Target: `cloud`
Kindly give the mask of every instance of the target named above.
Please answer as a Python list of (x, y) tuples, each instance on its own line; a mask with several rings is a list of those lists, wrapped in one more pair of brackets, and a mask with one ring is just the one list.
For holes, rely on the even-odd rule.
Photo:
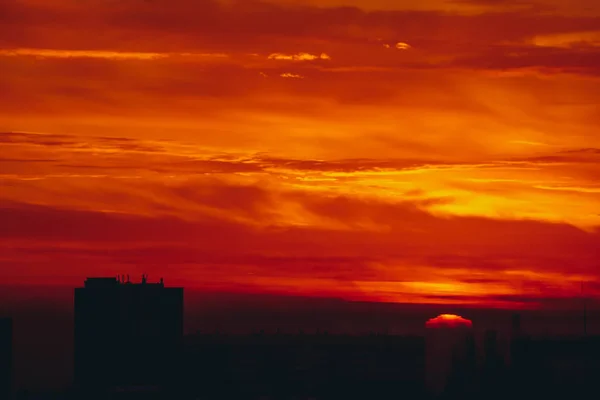
[[(598, 235), (585, 234), (564, 226), (525, 222), (504, 222), (481, 219), (444, 220), (429, 216), (408, 204), (395, 206), (355, 204), (351, 199), (333, 199), (330, 206), (320, 209), (321, 217), (331, 218), (331, 210), (339, 210), (338, 217), (347, 220), (359, 217), (358, 213), (383, 207), (377, 212), (382, 220), (394, 227), (392, 231), (375, 233), (323, 229), (307, 226), (259, 229), (219, 216), (186, 221), (179, 218), (63, 209), (3, 202), (0, 213), (4, 222), (0, 230), (3, 241), (3, 263), (10, 266), (12, 262), (26, 263), (29, 273), (40, 273), (35, 269), (52, 267), (57, 275), (80, 276), (98, 268), (135, 268), (140, 265), (156, 274), (168, 274), (171, 280), (186, 279), (190, 286), (218, 284), (231, 288), (240, 283), (250, 284), (256, 287), (292, 288), (299, 293), (312, 293), (314, 289), (355, 298), (414, 302), (427, 293), (431, 300), (450, 302), (475, 301), (479, 302), (518, 299), (525, 290), (532, 300), (561, 292), (567, 293), (580, 283), (565, 280), (561, 272), (565, 262), (569, 262), (573, 279), (596, 280), (593, 252), (600, 242)], [(232, 214), (244, 209), (259, 216), (261, 207), (246, 205), (252, 199), (260, 204), (268, 200), (259, 191), (242, 194), (236, 189), (228, 195), (224, 190), (215, 199)], [(551, 247), (543, 245), (545, 238), (537, 238), (535, 233), (554, 238)], [(7, 268), (2, 275), (17, 277), (21, 271)], [(411, 227), (427, 227), (427, 232), (409, 231)], [(455, 232), (460, 228), (468, 235), (457, 239)], [(510, 254), (511, 259), (502, 260), (498, 252)], [(240, 198), (238, 203), (228, 204), (222, 200)], [(437, 263), (430, 258), (433, 251), (437, 254)], [(577, 254), (576, 263), (572, 256), (565, 258), (565, 254)], [(485, 264), (494, 259), (498, 265)], [(189, 199), (191, 186), (184, 196)]]
[(324, 60), (330, 60), (331, 58), (330, 56), (324, 53), (319, 55), (315, 55), (308, 53), (288, 54), (276, 53), (268, 55), (268, 59), (277, 60), (305, 61)]
[(283, 78), (302, 79), (304, 78), (304, 77), (300, 75), (291, 73), (284, 73), (280, 75)]
[[(116, 52), (149, 53), (181, 52), (186, 53), (245, 53), (278, 54), (293, 58), (303, 53), (298, 51), (319, 42), (324, 54), (336, 54), (343, 48), (342, 57), (355, 55), (358, 48), (372, 44), (379, 37), (387, 43), (409, 43), (419, 49), (425, 49), (436, 58), (456, 51), (478, 52), (508, 41), (512, 43), (546, 35), (560, 35), (597, 30), (599, 13), (590, 12), (594, 5), (585, 1), (588, 13), (566, 13), (564, 7), (552, 0), (544, 0), (546, 7), (535, 7), (525, 3), (474, 1), (451, 2), (438, 0), (431, 0), (418, 7), (406, 1), (392, 4), (386, 1), (367, 6), (365, 2), (356, 0), (319, 2), (300, 5), (282, 1), (268, 3), (253, 1), (244, 4), (206, 0), (195, 2), (180, 0), (168, 4), (163, 2), (131, 2), (116, 8), (107, 3), (97, 2), (82, 8), (70, 1), (62, 1), (51, 5), (33, 4), (14, 1), (4, 2), (2, 17), (5, 23), (0, 26), (9, 31), (14, 25), (27, 29), (28, 35), (10, 36), (4, 34), (3, 48), (42, 49), (53, 49), (57, 42), (54, 37), (60, 38), (61, 48), (55, 50), (82, 49), (89, 51), (108, 49)], [(208, 36), (213, 37), (210, 42), (196, 40)], [(135, 37), (136, 41), (123, 41), (122, 37)], [(92, 34), (82, 36), (77, 33), (83, 30)], [(562, 14), (553, 11), (559, 6), (563, 10)], [(312, 57), (321, 58), (315, 54), (304, 53)], [(439, 26), (445, 29), (428, 29)], [(577, 9), (575, 5), (566, 8)]]
[[(170, 190), (188, 181), (196, 181), (200, 186), (211, 185), (212, 180), (218, 179), (238, 185), (264, 185), (275, 193), (301, 192), (329, 196), (348, 196), (370, 202), (398, 203), (400, 195), (427, 211), (439, 216), (479, 216), (512, 220), (527, 219), (570, 223), (584, 229), (593, 229), (600, 224), (597, 208), (596, 165), (598, 161), (593, 151), (578, 148), (532, 157), (464, 161), (460, 160), (393, 158), (311, 160), (277, 157), (259, 153), (215, 153), (215, 149), (202, 148), (190, 143), (171, 141), (45, 134), (5, 133), (0, 136), (0, 140), (8, 144), (0, 180), (14, 187), (8, 197), (16, 201), (36, 193), (35, 197), (60, 202), (72, 187), (93, 181), (96, 187), (89, 199), (95, 204), (114, 203), (109, 195), (119, 196), (124, 180), (137, 195), (150, 198), (153, 184), (160, 188), (170, 188), (165, 203), (180, 204), (181, 198)], [(292, 198), (276, 197), (282, 206), (264, 220), (278, 224), (322, 224), (339, 229), (365, 229), (369, 231), (387, 229), (387, 224), (377, 223), (368, 215), (350, 224), (338, 219), (316, 215), (306, 207), (298, 208)], [(174, 207), (169, 211), (172, 215), (193, 217), (204, 206), (202, 201), (195, 206)], [(151, 207), (124, 203), (122, 212), (165, 212), (153, 201)], [(557, 179), (557, 171), (570, 170), (574, 174), (569, 178)], [(248, 220), (248, 215), (237, 215), (243, 220)]]
[(539, 46), (531, 47), (515, 46), (502, 53), (496, 52), (490, 52), (473, 56), (459, 57), (453, 60), (449, 64), (457, 67), (472, 68), (476, 70), (505, 70), (534, 69), (540, 74), (554, 74), (567, 73), (587, 75), (598, 75), (598, 67), (600, 63), (600, 52), (586, 50), (578, 48), (566, 48), (544, 47)]
[[(326, 293), (346, 298), (391, 301), (474, 302), (507, 303), (529, 291), (539, 298), (560, 290), (567, 293), (572, 285), (563, 275), (567, 264), (570, 275), (595, 280), (595, 250), (600, 244), (598, 231), (584, 231), (542, 215), (536, 220), (508, 215), (494, 215), (473, 207), (465, 216), (455, 210), (466, 199), (480, 199), (505, 207), (513, 200), (520, 213), (528, 195), (521, 175), (506, 183), (494, 183), (495, 191), (487, 192), (482, 181), (451, 191), (460, 175), (453, 175), (447, 186), (441, 186), (443, 173), (489, 178), (512, 171), (535, 171), (549, 161), (534, 157), (513, 161), (447, 163), (439, 160), (365, 159), (318, 160), (286, 158), (253, 153), (217, 153), (194, 145), (172, 141), (17, 132), (0, 135), (7, 151), (4, 171), (14, 178), (3, 177), (2, 208), (0, 212), (3, 261), (10, 266), (4, 275), (15, 280), (21, 271), (38, 275), (41, 268), (54, 268), (66, 277), (82, 272), (141, 265), (163, 275), (168, 265), (170, 275), (186, 281), (227, 288), (243, 285), (304, 294)], [(577, 147), (554, 153), (578, 167), (581, 157), (593, 156), (595, 150)], [(574, 213), (596, 205), (569, 198)], [(543, 200), (556, 207), (559, 192), (536, 189), (547, 193)], [(46, 161), (24, 163), (26, 159)]]
[(531, 43), (536, 46), (543, 47), (568, 48), (577, 47), (596, 47), (600, 46), (600, 31), (588, 31), (584, 32), (577, 32), (561, 33), (546, 35), (537, 35), (531, 39)]
[(74, 58), (87, 58), (98, 59), (121, 60), (153, 60), (172, 57), (194, 57), (199, 58), (203, 57), (216, 58), (225, 58), (229, 56), (220, 53), (210, 54), (188, 53), (163, 53), (141, 52), (108, 51), (96, 50), (66, 50), (44, 49), (0, 49), (0, 56), (9, 56), (13, 57), (24, 56), (30, 56), (42, 58), (63, 58), (67, 59)]

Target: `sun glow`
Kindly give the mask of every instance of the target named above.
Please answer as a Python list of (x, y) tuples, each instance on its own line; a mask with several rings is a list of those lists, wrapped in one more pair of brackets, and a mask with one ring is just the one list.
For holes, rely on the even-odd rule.
[(426, 327), (431, 328), (443, 328), (468, 327), (472, 327), (472, 321), (461, 316), (453, 314), (441, 314), (434, 318), (429, 319), (426, 323)]

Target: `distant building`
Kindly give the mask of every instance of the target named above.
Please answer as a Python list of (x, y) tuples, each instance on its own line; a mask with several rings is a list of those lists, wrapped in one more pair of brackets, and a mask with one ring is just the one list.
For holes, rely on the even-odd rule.
[(506, 386), (505, 365), (504, 355), (502, 354), (498, 330), (486, 330), (484, 334), (484, 352), (483, 367), (480, 384), (480, 393), (486, 398), (503, 398), (505, 386)]
[(122, 278), (87, 278), (84, 287), (75, 289), (74, 358), (75, 385), (82, 390), (123, 390), (129, 388), (158, 387), (165, 385), (176, 366), (176, 357), (182, 343), (183, 329), (183, 288), (165, 288), (161, 278), (161, 283), (148, 283), (145, 275), (140, 283), (132, 283)]
[(471, 321), (455, 315), (443, 314), (426, 322), (425, 369), (425, 381), (428, 392), (432, 395), (437, 396), (448, 394), (456, 395), (468, 392), (472, 383), (476, 366), (475, 339)]
[(7, 318), (2, 318), (0, 321), (0, 399), (10, 399), (12, 395), (12, 382), (13, 378), (12, 373), (13, 362), (12, 345), (12, 320)]
[(521, 315), (517, 313), (514, 313), (512, 317), (512, 321), (511, 332), (513, 336), (520, 336), (522, 332), (521, 329)]
[(484, 334), (484, 361), (486, 368), (496, 369), (498, 365), (503, 362), (500, 352), (499, 344), (498, 331), (494, 330), (486, 330)]
[(526, 352), (527, 348), (527, 337), (523, 333), (521, 325), (521, 314), (515, 313), (512, 317), (511, 331), (510, 342), (510, 354), (509, 358), (510, 360), (510, 364), (514, 370), (516, 368), (522, 367), (521, 362), (523, 357)]

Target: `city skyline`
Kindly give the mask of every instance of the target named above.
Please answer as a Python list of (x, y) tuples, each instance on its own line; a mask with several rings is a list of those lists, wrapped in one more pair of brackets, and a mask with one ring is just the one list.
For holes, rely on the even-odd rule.
[[(377, 324), (384, 314), (372, 306), (367, 312), (372, 319), (362, 324), (369, 332), (331, 331), (327, 329), (289, 331), (278, 329), (239, 333), (208, 329), (209, 319), (201, 319), (204, 330), (184, 333), (184, 307), (184, 289), (166, 285), (163, 279), (152, 281), (144, 274), (140, 280), (132, 280), (126, 273), (111, 277), (88, 277), (83, 284), (73, 288), (73, 342), (67, 344), (75, 350), (69, 361), (75, 374), (66, 381), (52, 379), (53, 385), (19, 379), (13, 382), (17, 399), (30, 398), (28, 394), (68, 399), (115, 396), (132, 399), (139, 395), (163, 398), (195, 398), (199, 395), (226, 398), (245, 396), (249, 398), (316, 395), (325, 398), (363, 398), (367, 393), (376, 396), (392, 393), (408, 393), (415, 398), (436, 398), (441, 395), (453, 398), (472, 398), (483, 395), (500, 398), (516, 390), (522, 393), (584, 393), (593, 385), (600, 347), (598, 335), (545, 333), (532, 335), (530, 315), (523, 328), (520, 313), (494, 314), (494, 310), (468, 311), (463, 315), (443, 313), (436, 316), (431, 308), (411, 315), (392, 308), (389, 316), (401, 324), (417, 323), (420, 327), (418, 334), (377, 329)], [(14, 352), (19, 363), (25, 362), (28, 372), (39, 379), (47, 374), (31, 359), (24, 359), (23, 346), (16, 346)], [(7, 329), (3, 330), (4, 353), (12, 353), (10, 320), (0, 320)], [(16, 342), (23, 340), (23, 316), (16, 313)], [(30, 331), (38, 340), (52, 336), (50, 329)], [(540, 390), (540, 383), (548, 380), (554, 373), (559, 379)], [(238, 319), (229, 303), (229, 311), (222, 316), (229, 320)], [(3, 378), (12, 376), (12, 366), (4, 363)], [(60, 321), (59, 315), (51, 313), (48, 317), (55, 323)], [(54, 374), (59, 369), (56, 358), (51, 359)], [(263, 317), (273, 323), (266, 310), (262, 308)], [(42, 313), (34, 317), (43, 320)]]
[[(98, 389), (126, 375), (137, 381), (136, 374), (121, 374), (138, 369), (125, 367), (137, 364), (148, 367), (173, 364), (160, 362), (162, 351), (171, 348), (172, 336), (159, 327), (177, 327), (178, 335), (185, 335), (185, 356), (190, 370), (181, 371), (192, 383), (194, 375), (209, 367), (212, 386), (232, 372), (255, 389), (266, 377), (253, 379), (236, 366), (235, 358), (251, 371), (253, 363), (269, 376), (269, 367), (259, 362), (274, 357), (290, 368), (302, 360), (294, 349), (306, 342), (316, 347), (310, 357), (318, 357), (318, 346), (326, 345), (329, 362), (338, 363), (345, 359), (353, 364), (347, 368), (378, 368), (382, 377), (372, 371), (358, 377), (363, 383), (379, 379), (398, 384), (420, 374), (423, 358), (431, 360), (421, 353), (424, 338), (442, 344), (440, 356), (445, 360), (457, 336), (448, 331), (471, 331), (474, 335), (480, 373), (485, 375), (482, 384), (496, 386), (506, 378), (504, 366), (525, 350), (510, 346), (514, 339), (529, 338), (524, 348), (534, 347), (537, 355), (525, 359), (535, 363), (571, 357), (577, 364), (583, 362), (582, 354), (596, 351), (600, 320), (597, 307), (588, 315), (589, 329), (584, 331), (584, 315), (581, 309), (529, 310), (515, 311), (442, 305), (408, 305), (344, 301), (337, 299), (316, 299), (276, 295), (206, 293), (185, 289), (186, 301), (181, 300), (182, 288), (174, 288), (167, 279), (121, 274), (111, 277), (88, 277), (84, 283), (68, 288), (69, 302), (56, 304), (52, 297), (37, 297), (27, 300), (9, 293), (10, 298), (0, 297), (0, 314), (14, 318), (14, 388), (19, 390), (60, 391), (82, 388), (81, 383), (88, 381)], [(434, 368), (434, 383), (447, 373)], [(293, 372), (278, 370), (283, 379), (292, 379)], [(163, 379), (154, 374), (149, 383), (152, 388)], [(311, 363), (310, 376), (324, 367)], [(391, 369), (404, 370), (401, 376), (390, 376)], [(329, 384), (331, 389), (343, 387), (336, 381)], [(375, 358), (365, 359), (364, 349)], [(386, 346), (393, 346), (393, 353), (384, 350)], [(210, 368), (211, 362), (219, 366), (215, 371)], [(208, 364), (198, 364), (193, 360), (205, 360)], [(91, 371), (98, 368), (103, 372), (97, 375)], [(316, 383), (320, 380), (313, 377), (308, 381)]]

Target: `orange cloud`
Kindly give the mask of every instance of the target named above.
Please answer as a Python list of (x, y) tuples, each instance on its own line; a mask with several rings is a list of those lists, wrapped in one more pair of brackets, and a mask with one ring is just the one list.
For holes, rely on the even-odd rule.
[(173, 57), (199, 57), (222, 58), (227, 58), (226, 54), (219, 53), (211, 54), (187, 53), (168, 53), (136, 52), (107, 51), (97, 50), (65, 50), (43, 49), (8, 49), (4, 50), (0, 49), (0, 56), (10, 56), (14, 57), (21, 56), (31, 56), (43, 58), (91, 58), (117, 60), (152, 60)]
[(277, 53), (273, 53), (268, 56), (269, 59), (278, 60), (306, 61), (321, 60), (330, 60), (331, 58), (330, 56), (324, 53), (320, 55), (314, 55), (309, 53), (287, 54)]
[[(146, 265), (145, 258), (151, 256), (160, 271), (160, 264), (176, 265), (171, 273), (192, 285), (202, 283), (223, 286), (241, 284), (303, 294), (326, 293), (352, 299), (429, 303), (484, 304), (505, 307), (535, 306), (546, 297), (567, 298), (577, 291), (580, 281), (596, 282), (594, 249), (600, 244), (598, 232), (579, 230), (565, 224), (511, 218), (469, 217), (452, 212), (437, 218), (431, 208), (455, 204), (456, 198), (435, 197), (435, 191), (406, 189), (398, 200), (398, 180), (404, 171), (444, 175), (445, 171), (506, 171), (499, 165), (460, 164), (432, 166), (432, 162), (417, 163), (398, 160), (298, 160), (269, 157), (258, 154), (221, 154), (170, 140), (158, 141), (111, 137), (85, 137), (18, 132), (1, 134), (0, 139), (9, 152), (4, 154), (2, 180), (12, 189), (2, 193), (2, 236), (6, 261), (25, 263), (23, 269), (5, 271), (5, 279), (24, 279), (24, 271), (33, 274), (52, 260), (60, 260), (62, 274), (70, 275), (69, 269), (83, 258), (90, 267), (106, 270), (112, 262)], [(580, 156), (593, 154), (590, 150), (563, 152), (563, 159), (577, 165)], [(108, 245), (116, 260), (105, 260), (102, 255)], [(220, 275), (209, 274), (210, 265), (222, 268)], [(569, 279), (564, 278), (564, 264), (569, 264)]]
[(543, 47), (570, 48), (580, 46), (587, 46), (596, 47), (600, 46), (600, 31), (587, 31), (583, 32), (573, 32), (544, 35), (538, 35), (531, 39), (531, 43), (536, 46)]
[(286, 78), (300, 79), (304, 78), (304, 77), (298, 74), (288, 73), (284, 73), (280, 75), (281, 77)]

